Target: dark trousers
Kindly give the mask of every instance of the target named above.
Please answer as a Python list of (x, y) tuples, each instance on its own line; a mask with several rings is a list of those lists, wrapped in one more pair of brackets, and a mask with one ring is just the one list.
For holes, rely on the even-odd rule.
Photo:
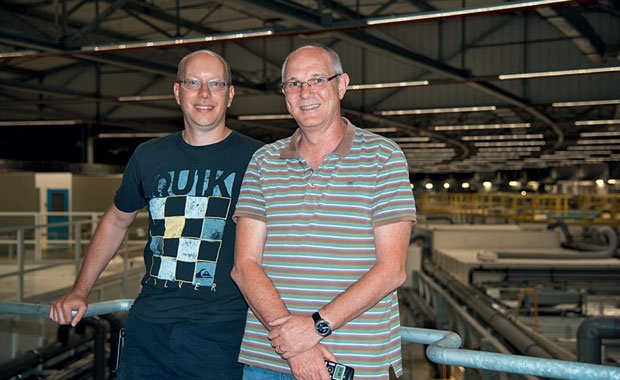
[(118, 374), (118, 380), (175, 380), (241, 380), (244, 366), (237, 362), (245, 321), (241, 320), (207, 323), (182, 322), (164, 323), (154, 323), (142, 320), (130, 312), (125, 323), (125, 343), (121, 356)]

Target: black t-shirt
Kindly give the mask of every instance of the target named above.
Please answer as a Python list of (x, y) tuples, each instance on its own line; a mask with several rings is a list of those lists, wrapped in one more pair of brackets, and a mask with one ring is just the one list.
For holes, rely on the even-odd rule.
[(225, 140), (211, 145), (201, 146), (191, 146), (183, 140), (181, 132), (148, 141), (137, 147), (126, 168), (120, 188), (116, 192), (114, 202), (119, 211), (132, 212), (147, 206), (150, 217), (148, 241), (144, 251), (146, 274), (142, 280), (142, 290), (131, 308), (140, 318), (155, 322), (187, 321), (208, 322), (222, 321), (245, 318), (247, 307), (238, 289), (230, 277), (233, 264), (235, 233), (235, 226), (232, 219), (244, 174), (251, 156), (263, 143), (233, 131)]

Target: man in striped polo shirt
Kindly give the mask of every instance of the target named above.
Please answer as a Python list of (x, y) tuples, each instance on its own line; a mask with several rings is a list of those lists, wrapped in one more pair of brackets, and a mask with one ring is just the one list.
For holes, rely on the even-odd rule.
[(341, 116), (340, 105), (350, 79), (343, 71), (339, 57), (333, 50), (321, 45), (307, 45), (290, 52), (282, 68), (282, 87), (288, 109), (299, 127), (292, 136), (264, 146), (254, 154), (245, 176), (234, 219), (237, 223), (235, 262), (232, 275), (250, 306), (239, 361), (246, 364), (243, 379), (330, 379), (324, 359), (354, 367), (356, 379), (388, 379), (390, 365), (398, 377), (402, 373), (398, 306), (396, 288), (404, 283), (407, 251), (412, 226), (415, 221), (415, 207), (405, 156), (394, 142), (356, 127)]

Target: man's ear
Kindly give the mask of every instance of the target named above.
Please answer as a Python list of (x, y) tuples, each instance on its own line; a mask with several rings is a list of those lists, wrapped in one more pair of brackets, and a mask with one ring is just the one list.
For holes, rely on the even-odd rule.
[(348, 84), (349, 86), (350, 79), (347, 73), (342, 73), (338, 78), (338, 83), (339, 99), (342, 100), (347, 90)]
[(234, 92), (234, 87), (233, 85), (229, 85), (228, 92), (228, 97), (227, 108), (231, 106), (235, 91)]
[(175, 82), (173, 87), (173, 91), (177, 104), (181, 105), (180, 104), (180, 97), (179, 93), (180, 89), (180, 84)]

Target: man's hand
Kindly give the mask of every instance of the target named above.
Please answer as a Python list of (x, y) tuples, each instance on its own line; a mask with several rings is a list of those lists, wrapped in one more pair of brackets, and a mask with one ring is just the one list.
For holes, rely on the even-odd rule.
[(269, 323), (269, 327), (272, 328), (269, 334), (269, 338), (273, 347), (276, 348), (276, 352), (284, 359), (288, 359), (305, 352), (312, 348), (319, 343), (322, 337), (316, 333), (313, 320), (308, 316), (290, 315), (285, 317), (279, 318)]
[(309, 350), (288, 359), (288, 363), (294, 376), (298, 380), (329, 380), (331, 379), (324, 361), (325, 359), (336, 362), (336, 357), (326, 347), (319, 343), (317, 344)]
[[(62, 325), (70, 323), (74, 328), (86, 312), (88, 307), (86, 296), (78, 291), (73, 290), (51, 303), (49, 315), (50, 319)], [(77, 312), (75, 316), (72, 316), (72, 310)]]

